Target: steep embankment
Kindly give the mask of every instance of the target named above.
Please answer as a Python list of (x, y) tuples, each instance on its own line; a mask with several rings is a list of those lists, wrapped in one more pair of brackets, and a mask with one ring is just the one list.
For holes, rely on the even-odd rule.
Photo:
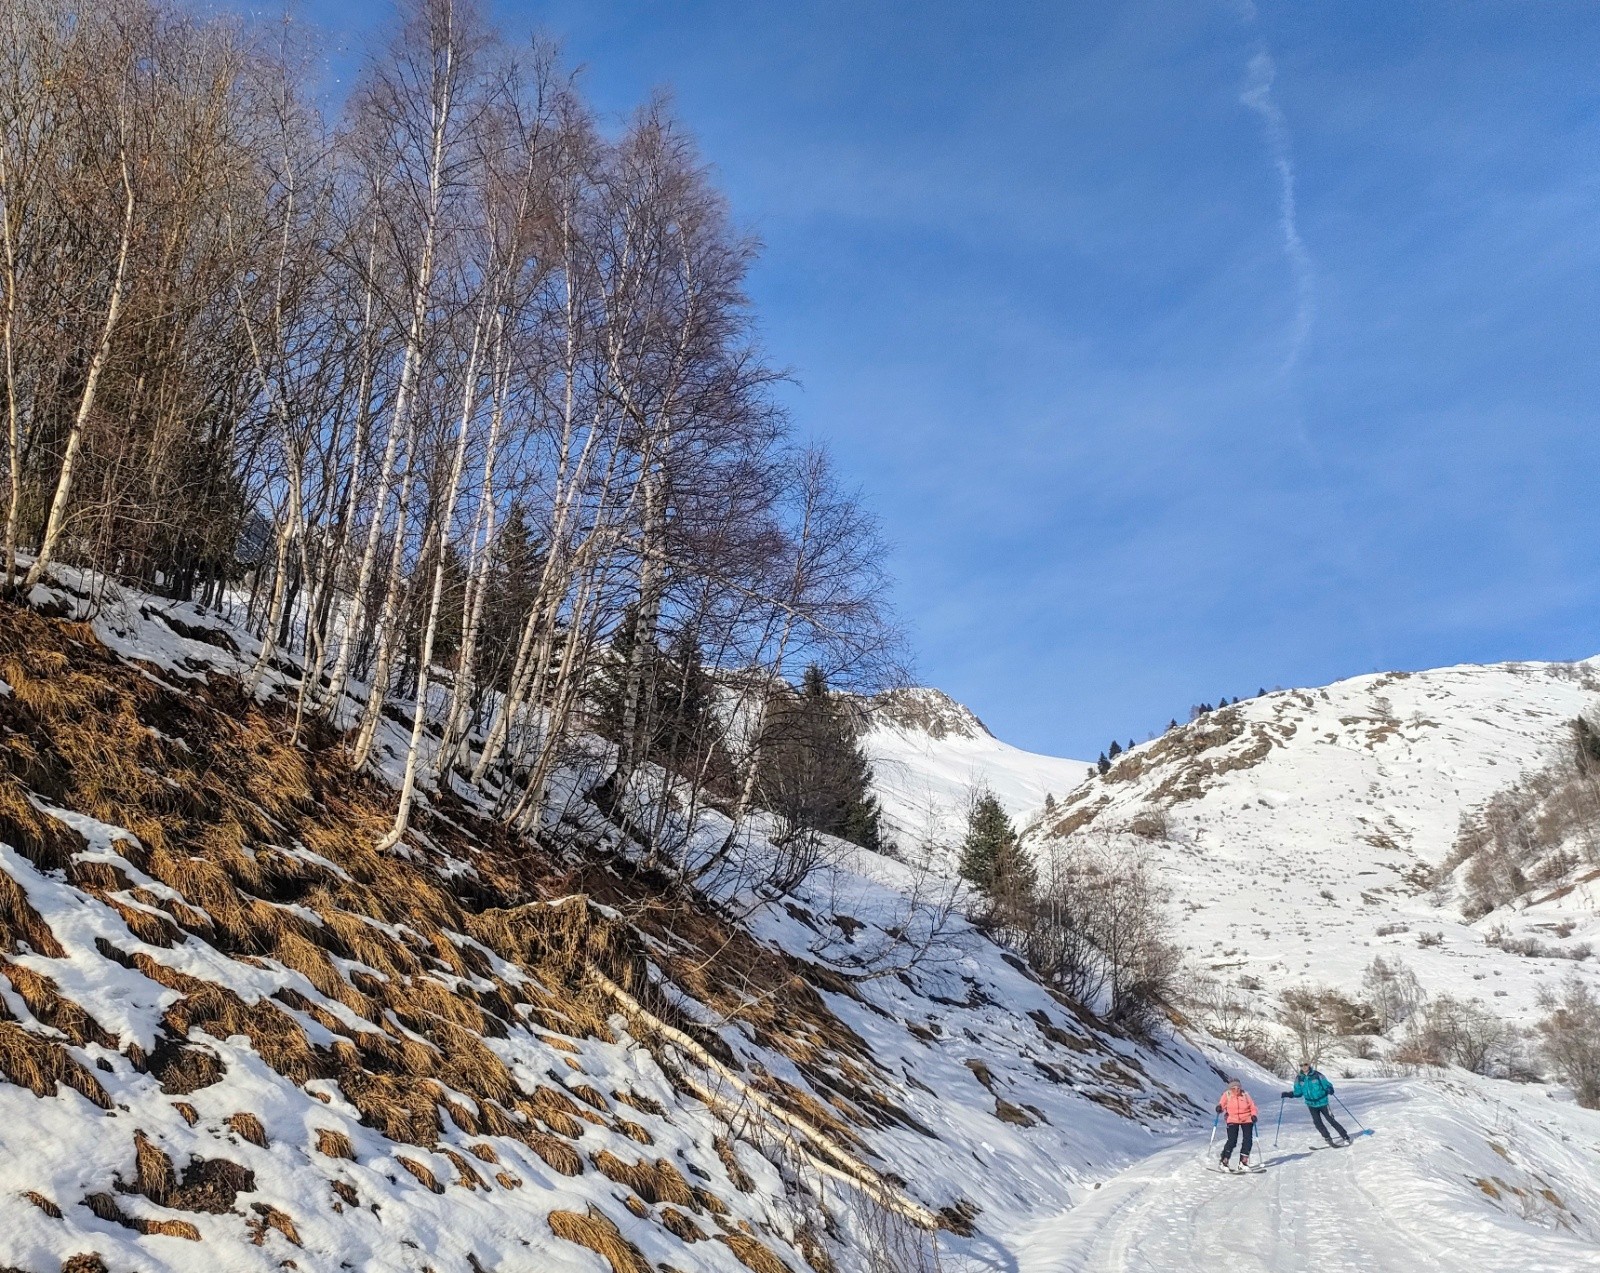
[(1030, 833), (1036, 849), (1119, 841), (1142, 848), (1159, 864), (1180, 906), (1180, 938), (1197, 962), (1226, 975), (1254, 978), (1270, 991), (1307, 980), (1354, 990), (1373, 955), (1404, 955), (1428, 990), (1482, 998), (1505, 1015), (1526, 1018), (1539, 990), (1575, 967), (1584, 975), (1600, 975), (1593, 962), (1512, 953), (1486, 940), (1498, 928), (1537, 935), (1556, 956), (1600, 938), (1592, 863), (1574, 862), (1568, 879), (1554, 878), (1535, 896), (1469, 922), (1454, 881), (1438, 886), (1437, 871), (1450, 857), (1463, 819), (1532, 770), (1570, 763), (1573, 718), (1600, 705), (1600, 670), (1589, 664), (1526, 663), (1359, 677), (1320, 689), (1276, 692), (1202, 716), (1122, 755), (1106, 776), (1082, 784)]
[[(294, 725), (280, 705), (243, 697), (236, 677), (255, 653), (248, 639), (187, 607), (114, 596), (90, 626), (0, 607), (0, 1075), (0, 1266), (52, 1273), (57, 1269), (594, 1269), (853, 1270), (890, 1256), (914, 1267), (937, 1229), (947, 1247), (998, 1264), (1019, 1232), (1063, 1207), (1072, 1193), (1195, 1122), (1215, 1083), (1206, 1061), (1180, 1042), (1151, 1050), (1094, 1029), (951, 912), (937, 881), (864, 853), (823, 869), (789, 895), (688, 896), (637, 866), (636, 848), (593, 806), (574, 798), (536, 843), (508, 835), (466, 800), (435, 792), (402, 852), (375, 852), (391, 811), (386, 787), (348, 772), (338, 740)], [(689, 838), (721, 844), (728, 824), (710, 813)], [(68, 612), (84, 603), (61, 589), (38, 601)], [(739, 852), (758, 856), (771, 847), (752, 833)], [(294, 667), (281, 665), (266, 684), (293, 682)]]

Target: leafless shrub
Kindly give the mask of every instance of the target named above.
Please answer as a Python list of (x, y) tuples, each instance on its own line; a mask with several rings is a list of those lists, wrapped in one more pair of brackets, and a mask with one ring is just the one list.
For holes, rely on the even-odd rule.
[(1486, 944), (1510, 953), (1533, 958), (1568, 959), (1581, 962), (1591, 957), (1593, 952), (1590, 943), (1577, 943), (1566, 947), (1547, 944), (1531, 936), (1516, 937), (1503, 925), (1497, 925), (1484, 936)]
[(1368, 1036), (1378, 1032), (1378, 1017), (1370, 1005), (1356, 1001), (1329, 987), (1303, 986), (1287, 990), (1282, 994), (1279, 1018), (1294, 1038), (1299, 1057), (1318, 1064), (1335, 1041), (1348, 1036)]
[(1476, 810), (1463, 815), (1454, 848), (1437, 874), (1441, 880), (1462, 868), (1463, 909), (1469, 918), (1477, 918), (1527, 893), (1533, 887), (1557, 882), (1583, 862), (1600, 861), (1600, 729), (1582, 717), (1571, 723), (1571, 749), (1567, 757), (1542, 770), (1528, 774)]
[(1365, 971), (1363, 978), (1363, 994), (1375, 1017), (1378, 1033), (1385, 1033), (1410, 1019), (1427, 998), (1413, 971), (1403, 962), (1397, 959), (1385, 961), (1381, 956), (1375, 958)]
[(1441, 995), (1428, 1002), (1411, 1020), (1398, 1058), (1415, 1064), (1454, 1065), (1479, 1074), (1506, 1077), (1515, 1077), (1526, 1071), (1520, 1056), (1521, 1037), (1513, 1026), (1493, 1014), (1480, 1001), (1465, 1001)]
[(1167, 842), (1173, 838), (1173, 827), (1169, 810), (1163, 806), (1151, 805), (1140, 810), (1128, 823), (1128, 829), (1130, 833), (1143, 839), (1156, 842)]
[(1278, 1032), (1271, 1029), (1259, 1014), (1254, 1000), (1245, 991), (1261, 989), (1255, 978), (1244, 977), (1231, 984), (1206, 974), (1191, 971), (1181, 979), (1177, 997), (1181, 1006), (1198, 1024), (1245, 1056), (1273, 1072), (1287, 1073), (1292, 1062)]
[(1600, 998), (1574, 973), (1568, 973), (1559, 994), (1545, 989), (1538, 1000), (1547, 1015), (1535, 1026), (1540, 1056), (1559, 1077), (1573, 1088), (1579, 1103), (1589, 1108), (1600, 1108)]
[(1160, 1005), (1172, 1000), (1182, 958), (1172, 941), (1166, 891), (1142, 856), (1107, 845), (1079, 844), (1060, 849), (1045, 866), (1038, 903), (1024, 944), (1032, 964), (1047, 980), (1091, 1007), (1103, 1003), (1106, 1018), (1136, 1033), (1150, 1033), (1157, 1024)]

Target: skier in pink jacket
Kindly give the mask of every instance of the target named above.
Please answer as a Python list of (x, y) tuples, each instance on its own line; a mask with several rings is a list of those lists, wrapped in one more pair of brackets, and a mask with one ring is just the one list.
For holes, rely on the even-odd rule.
[(1227, 1135), (1220, 1162), (1221, 1169), (1231, 1170), (1230, 1160), (1236, 1144), (1242, 1139), (1240, 1158), (1240, 1168), (1248, 1169), (1258, 1111), (1256, 1104), (1251, 1096), (1243, 1090), (1239, 1080), (1233, 1079), (1218, 1101), (1215, 1109), (1227, 1122)]

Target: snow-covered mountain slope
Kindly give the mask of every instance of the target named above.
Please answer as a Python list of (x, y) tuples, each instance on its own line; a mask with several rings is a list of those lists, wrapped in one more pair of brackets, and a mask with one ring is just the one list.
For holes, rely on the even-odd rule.
[(1600, 1268), (1600, 1117), (1505, 1084), (1468, 1081), (1379, 1080), (1339, 1085), (1355, 1116), (1378, 1131), (1346, 1149), (1315, 1151), (1303, 1109), (1290, 1109), (1276, 1148), (1271, 1118), (1263, 1119), (1262, 1175), (1225, 1176), (1207, 1169), (1215, 1154), (1202, 1135), (1152, 1156), (1033, 1230), (1019, 1246), (1019, 1273), (1124, 1273), (1131, 1270), (1215, 1270), (1230, 1273), (1415, 1273), (1557, 1273)]
[[(665, 1269), (768, 1273), (918, 1267), (934, 1240), (980, 1267), (1007, 1268), (1016, 1237), (1093, 1183), (1202, 1123), (1218, 1082), (1207, 1056), (1179, 1039), (1149, 1048), (1094, 1027), (948, 908), (948, 895), (922, 871), (867, 853), (839, 857), (789, 894), (754, 893), (732, 881), (701, 900), (671, 890), (638, 865), (617, 825), (573, 793), (538, 846), (510, 837), (467, 800), (435, 792), (402, 852), (376, 852), (393, 799), (381, 784), (350, 774), (335, 739), (239, 692), (253, 643), (192, 608), (128, 595), (100, 607), (91, 627), (0, 604), (0, 1096), (0, 1269), (349, 1269), (651, 1273)], [(685, 832), (692, 847), (724, 844), (728, 823), (711, 814)], [(757, 827), (737, 841), (736, 857), (774, 852)], [(35, 601), (68, 612), (82, 603), (64, 588)]]
[(965, 832), (966, 815), (974, 792), (990, 790), (1020, 826), (1041, 816), (1047, 799), (1057, 800), (1084, 781), (1087, 763), (1028, 752), (997, 740), (973, 713), (936, 689), (919, 688), (887, 692), (872, 701), (863, 746), (873, 766), (874, 788), (891, 835), (907, 852), (929, 847), (938, 861), (951, 865)]
[(1306, 981), (1354, 990), (1374, 955), (1402, 955), (1429, 991), (1481, 998), (1503, 1016), (1527, 1019), (1539, 990), (1573, 969), (1600, 978), (1598, 962), (1512, 954), (1486, 941), (1498, 926), (1513, 936), (1535, 933), (1552, 953), (1581, 953), (1582, 943), (1600, 941), (1594, 864), (1581, 862), (1531, 898), (1468, 923), (1458, 889), (1434, 886), (1435, 873), (1452, 852), (1462, 818), (1533, 770), (1570, 763), (1573, 718), (1600, 705), (1600, 669), (1590, 664), (1520, 663), (1357, 677), (1321, 689), (1278, 692), (1212, 712), (1122, 755), (1106, 776), (1083, 783), (1032, 829), (1029, 839), (1041, 853), (1081, 844), (1119, 842), (1138, 848), (1160, 867), (1179, 905), (1179, 938), (1198, 964), (1226, 976), (1253, 977), (1271, 992)]

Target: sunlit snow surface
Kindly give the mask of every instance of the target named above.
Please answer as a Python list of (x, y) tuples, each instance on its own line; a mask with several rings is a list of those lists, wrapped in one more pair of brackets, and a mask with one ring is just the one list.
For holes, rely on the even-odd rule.
[[(1516, 1273), (1600, 1267), (1600, 1115), (1576, 1109), (1556, 1091), (1469, 1078), (1347, 1080), (1333, 1067), (1342, 1097), (1377, 1134), (1346, 1151), (1310, 1153), (1304, 1113), (1292, 1107), (1279, 1148), (1269, 1146), (1279, 1081), (1204, 1040), (1148, 1047), (1087, 1030), (966, 922), (944, 915), (948, 885), (903, 863), (838, 846), (839, 860), (788, 897), (726, 896), (761, 942), (842, 975), (870, 974), (853, 997), (824, 991), (829, 1007), (868, 1045), (873, 1075), (907, 1117), (905, 1124), (859, 1128), (871, 1161), (931, 1207), (965, 1197), (979, 1208), (974, 1238), (942, 1238), (948, 1268), (1024, 1273), (1170, 1269), (1265, 1273), (1411, 1269)], [(154, 1082), (107, 1048), (78, 1048), (116, 1104), (104, 1112), (66, 1088), (52, 1099), (0, 1082), (0, 1264), (53, 1273), (69, 1254), (99, 1250), (113, 1270), (340, 1270), (483, 1269), (605, 1273), (599, 1258), (550, 1234), (548, 1213), (597, 1207), (657, 1266), (739, 1273), (745, 1268), (723, 1242), (684, 1244), (621, 1205), (618, 1187), (594, 1171), (559, 1177), (518, 1143), (443, 1129), (443, 1145), (490, 1139), (523, 1188), (428, 1192), (405, 1173), (396, 1154), (427, 1160), (443, 1181), (453, 1177), (447, 1160), (366, 1129), (330, 1082), (297, 1087), (267, 1067), (241, 1037), (210, 1043), (228, 1067), (223, 1080), (184, 1097), (198, 1116), (193, 1126)], [(1461, 811), (1561, 745), (1561, 725), (1594, 696), (1567, 672), (1466, 668), (1267, 699), (1240, 708), (1247, 721), (1285, 734), (1258, 763), (1224, 772), (1198, 797), (1173, 805), (1173, 844), (1161, 857), (1178, 891), (1183, 936), (1201, 958), (1252, 968), (1269, 978), (1350, 980), (1373, 953), (1399, 947), (1433, 986), (1515, 989), (1518, 1008), (1565, 967), (1484, 950), (1479, 933), (1403, 883), (1411, 868), (1443, 857)], [(20, 956), (127, 1041), (149, 1041), (172, 992), (103, 955), (97, 940), (155, 957), (253, 998), (287, 986), (333, 1011), (303, 976), (272, 963), (242, 963), (195, 939), (171, 949), (147, 948), (105, 904), (1, 848), (0, 861), (62, 941), (64, 957)], [(516, 1028), (493, 1045), (514, 1071), (535, 1081), (574, 1062), (571, 1081), (652, 1097), (664, 1112), (635, 1114), (660, 1155), (694, 1170), (799, 1273), (778, 1169), (747, 1145), (738, 1152), (757, 1189), (739, 1192), (711, 1146), (724, 1127), (625, 1034), (562, 1051)], [(985, 783), (1022, 823), (1070, 811), (1085, 765), (1022, 753), (978, 732), (932, 737), (896, 725), (870, 736), (884, 807), (903, 834), (921, 835), (932, 808), (949, 862), (971, 785)], [(187, 1214), (203, 1241), (139, 1234), (97, 1218), (80, 1199), (132, 1170), (135, 1127), (161, 1145), (181, 1171), (191, 1154), (232, 1159), (256, 1173), (235, 1214)], [(238, 673), (255, 650), (237, 631), (242, 658), (173, 633), (133, 598), (102, 608), (95, 629), (119, 651), (164, 671)], [(1205, 1171), (1211, 1103), (1221, 1083), (1213, 1066), (1243, 1075), (1265, 1112), (1267, 1174), (1236, 1179)], [(1151, 799), (1164, 779), (1154, 770), (1133, 780), (1083, 786), (1108, 834)], [(792, 1065), (733, 1022), (720, 1033), (741, 1066), (807, 1085)], [(253, 1244), (245, 1226), (257, 1201), (293, 1217), (302, 1246), (269, 1229)], [(833, 1254), (843, 1273), (869, 1272), (861, 1231), (849, 1224)], [(600, 1127), (586, 1128), (577, 1148), (639, 1157), (641, 1147)], [(311, 1148), (320, 1126), (347, 1133), (358, 1157), (332, 1161)], [(245, 1109), (261, 1116), (271, 1147), (242, 1142), (223, 1121)], [(93, 854), (110, 853), (120, 832), (72, 813)], [(1363, 714), (1382, 720), (1377, 695), (1398, 723), (1374, 744)], [(172, 1214), (134, 1195), (117, 1195), (131, 1216)], [(355, 1188), (362, 1205), (334, 1210), (333, 1179)], [(709, 814), (695, 842), (719, 845), (728, 827)], [(1398, 914), (1414, 927), (1390, 942), (1371, 931)], [(1560, 904), (1593, 929), (1592, 902), (1572, 894)], [(1422, 928), (1447, 933), (1439, 951), (1415, 949)], [(47, 1032), (10, 993), (5, 1005), (26, 1027)], [(59, 1221), (22, 1196), (31, 1189), (57, 1201)], [(908, 932), (919, 955), (913, 967), (895, 964)], [(759, 824), (740, 851), (764, 851)], [(187, 623), (215, 622), (162, 601)]]
[(1275, 1147), (1271, 1116), (1255, 1160), (1267, 1166), (1262, 1174), (1227, 1176), (1211, 1170), (1216, 1155), (1203, 1137), (1162, 1151), (1080, 1198), (1079, 1205), (1036, 1226), (1017, 1241), (1018, 1273), (1130, 1273), (1135, 1270), (1191, 1270), (1207, 1273), (1551, 1273), (1600, 1268), (1600, 1187), (1595, 1176), (1600, 1143), (1596, 1117), (1501, 1083), (1382, 1080), (1341, 1085), (1340, 1094), (1361, 1121), (1379, 1130), (1344, 1149), (1318, 1149), (1303, 1109), (1291, 1107)]
[[(1435, 871), (1451, 852), (1462, 817), (1539, 766), (1570, 763), (1572, 719), (1600, 707), (1600, 678), (1594, 665), (1525, 663), (1358, 677), (1317, 690), (1276, 692), (1232, 707), (1124, 754), (1107, 778), (1087, 782), (1031, 839), (1040, 853), (1075, 840), (1121, 842), (1157, 862), (1174, 893), (1181, 939), (1197, 966), (1227, 977), (1251, 975), (1273, 992), (1302, 983), (1326, 983), (1354, 992), (1374, 955), (1405, 960), (1430, 992), (1480, 998), (1503, 1016), (1528, 1020), (1540, 991), (1574, 970), (1600, 984), (1600, 959), (1531, 958), (1502, 951), (1484, 939), (1498, 925), (1563, 950), (1600, 942), (1600, 894), (1593, 862), (1575, 868), (1570, 892), (1551, 884), (1520, 903), (1466, 923), (1456, 881), (1435, 882)], [(1169, 823), (1160, 839), (1130, 833), (1149, 810), (1163, 810)], [(1188, 745), (1210, 733), (1236, 735), (1201, 751)], [(1566, 938), (1553, 931), (1563, 920), (1573, 926)]]

